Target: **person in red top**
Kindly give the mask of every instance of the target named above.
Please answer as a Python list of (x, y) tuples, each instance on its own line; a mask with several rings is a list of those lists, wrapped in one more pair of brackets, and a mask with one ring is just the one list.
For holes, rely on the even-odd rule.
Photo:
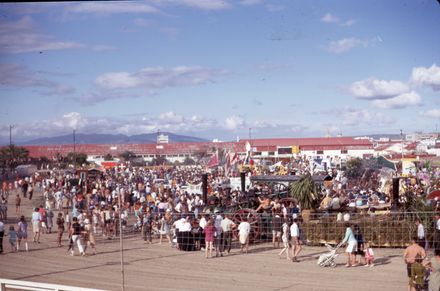
[(205, 252), (205, 258), (208, 258), (208, 252), (210, 257), (212, 258), (213, 245), (215, 229), (212, 218), (210, 218), (207, 223), (207, 224), (204, 229), (203, 232), (205, 235), (205, 241), (206, 245)]

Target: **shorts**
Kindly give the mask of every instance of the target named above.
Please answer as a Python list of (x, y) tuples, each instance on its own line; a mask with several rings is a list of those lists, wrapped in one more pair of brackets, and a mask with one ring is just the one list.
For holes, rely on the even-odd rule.
[(38, 221), (34, 221), (33, 224), (33, 232), (39, 232), (40, 230), (40, 222)]
[(292, 246), (297, 246), (301, 245), (301, 241), (300, 241), (299, 237), (295, 237), (297, 236), (291, 238), (291, 242)]
[(346, 253), (351, 253), (355, 252), (357, 245), (357, 241), (353, 240), (355, 241), (350, 241), (349, 240), (348, 245), (346, 249)]
[(27, 239), (27, 235), (28, 237), (27, 233), (23, 232), (18, 232), (17, 235), (18, 238), (21, 239)]
[(249, 238), (249, 234), (245, 233), (247, 234), (240, 234), (239, 237), (240, 244), (244, 245), (248, 243)]
[(273, 230), (272, 233), (273, 237), (275, 237), (279, 238), (281, 235), (281, 231), (277, 231)]

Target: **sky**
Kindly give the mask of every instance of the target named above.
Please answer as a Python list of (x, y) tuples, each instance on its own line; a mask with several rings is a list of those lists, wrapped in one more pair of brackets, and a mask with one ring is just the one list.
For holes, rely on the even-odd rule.
[(440, 4), (435, 0), (310, 1), (289, 0), (148, 0), (144, 1), (103, 2), (0, 3), (0, 142), (9, 142), (9, 128), (11, 124), (13, 141), (76, 133), (106, 133), (130, 135), (165, 131), (211, 139), (232, 140), (239, 138), (299, 137), (344, 136), (375, 134), (393, 134), (437, 131), (440, 124)]

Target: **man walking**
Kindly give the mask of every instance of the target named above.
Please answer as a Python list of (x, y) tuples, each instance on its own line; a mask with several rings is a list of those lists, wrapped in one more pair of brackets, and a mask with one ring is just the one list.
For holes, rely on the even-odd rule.
[(292, 244), (291, 253), (292, 261), (295, 262), (299, 262), (299, 260), (297, 258), (302, 248), (301, 249), (300, 232), (299, 227), (297, 223), (297, 218), (295, 218), (290, 228), (291, 238), (291, 246)]

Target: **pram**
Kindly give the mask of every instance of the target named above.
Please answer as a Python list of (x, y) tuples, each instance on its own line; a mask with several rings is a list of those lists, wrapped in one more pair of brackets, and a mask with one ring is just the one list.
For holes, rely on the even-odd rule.
[(317, 264), (322, 267), (336, 267), (336, 263), (335, 260), (338, 255), (337, 250), (341, 247), (342, 243), (340, 243), (333, 248), (332, 246), (326, 243), (327, 244), (325, 244), (329, 251), (328, 253), (320, 255), (318, 259), (318, 260)]

